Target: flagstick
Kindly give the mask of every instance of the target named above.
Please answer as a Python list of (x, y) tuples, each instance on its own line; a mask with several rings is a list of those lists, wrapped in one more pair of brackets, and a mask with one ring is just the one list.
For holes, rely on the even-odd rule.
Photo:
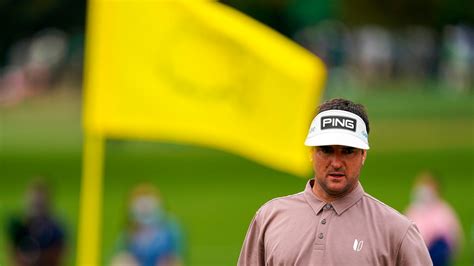
[(102, 136), (98, 135), (93, 135), (86, 132), (84, 138), (83, 163), (83, 170), (81, 186), (78, 240), (76, 266), (91, 266), (100, 265), (100, 255), (99, 250), (101, 242), (102, 194), (102, 180), (104, 149), (104, 141)]

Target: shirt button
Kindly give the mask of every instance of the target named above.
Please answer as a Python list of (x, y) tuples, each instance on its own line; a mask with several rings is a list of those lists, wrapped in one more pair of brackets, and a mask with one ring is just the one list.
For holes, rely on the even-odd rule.
[(324, 207), (325, 210), (328, 210), (332, 208), (332, 206), (330, 204), (326, 204)]
[(321, 224), (326, 224), (326, 219), (323, 219), (321, 222)]
[(319, 239), (323, 239), (324, 235), (323, 237), (323, 233), (320, 233), (318, 236)]

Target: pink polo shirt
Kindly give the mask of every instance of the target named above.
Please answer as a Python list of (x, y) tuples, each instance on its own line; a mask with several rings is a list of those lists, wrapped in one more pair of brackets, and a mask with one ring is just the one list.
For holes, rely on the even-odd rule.
[(312, 191), (314, 180), (310, 180), (303, 192), (269, 201), (258, 210), (249, 227), (239, 258), (238, 265), (376, 265), (432, 265), (428, 251), (415, 225), (400, 213), (364, 192), (360, 184), (349, 194), (328, 204), (318, 199)]

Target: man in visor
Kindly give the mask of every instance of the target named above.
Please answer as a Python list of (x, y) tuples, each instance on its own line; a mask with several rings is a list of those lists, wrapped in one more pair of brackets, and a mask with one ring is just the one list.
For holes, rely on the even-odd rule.
[(308, 181), (304, 192), (271, 200), (262, 206), (255, 215), (248, 230), (239, 258), (238, 265), (413, 265), (432, 265), (428, 251), (415, 225), (397, 211), (364, 192), (363, 188), (359, 181), (360, 172), (367, 157), (369, 128), (369, 121), (364, 106), (344, 99), (333, 99), (320, 105), (316, 116), (312, 122), (304, 145), (311, 147), (311, 159), (314, 171), (314, 178)]

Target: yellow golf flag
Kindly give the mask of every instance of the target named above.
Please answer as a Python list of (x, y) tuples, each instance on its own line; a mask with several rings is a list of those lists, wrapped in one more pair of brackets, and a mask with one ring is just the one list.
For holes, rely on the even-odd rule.
[(84, 123), (86, 132), (107, 137), (153, 139), (210, 146), (233, 152), (277, 169), (300, 175), (308, 174), (309, 167), (307, 151), (303, 144), (313, 111), (320, 97), (326, 70), (319, 59), (269, 28), (222, 4), (208, 1), (122, 0), (91, 0), (89, 4), (89, 13), (86, 57)]

